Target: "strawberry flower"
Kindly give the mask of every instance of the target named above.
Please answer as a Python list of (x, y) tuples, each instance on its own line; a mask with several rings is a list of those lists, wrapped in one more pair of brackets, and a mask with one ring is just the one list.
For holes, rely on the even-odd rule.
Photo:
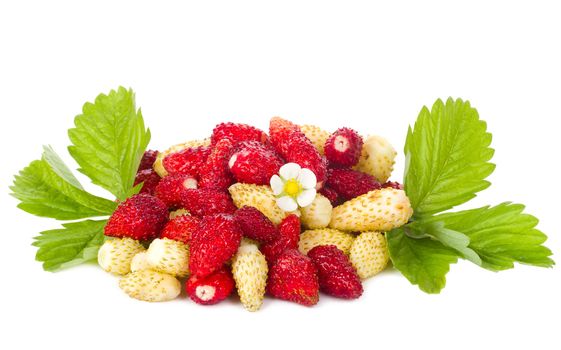
[(307, 207), (312, 203), (316, 195), (316, 188), (317, 180), (315, 175), (310, 169), (304, 168), (295, 163), (287, 163), (280, 168), (279, 175), (273, 175), (270, 180), (270, 184), (276, 199), (277, 204), (283, 211), (293, 211), (301, 207)]

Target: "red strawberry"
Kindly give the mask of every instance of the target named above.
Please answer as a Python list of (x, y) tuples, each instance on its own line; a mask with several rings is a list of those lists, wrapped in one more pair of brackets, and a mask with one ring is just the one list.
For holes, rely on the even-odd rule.
[(268, 147), (261, 143), (254, 141), (247, 141), (239, 144), (236, 148), (236, 150), (230, 158), (228, 164), (230, 171), (238, 182), (249, 183), (260, 185), (268, 185), (272, 176), (277, 174), (283, 163), (282, 159), (278, 156), (272, 148)]
[(301, 230), (300, 218), (296, 215), (292, 214), (283, 219), (278, 228), (279, 236), (277, 240), (261, 245), (260, 250), (265, 256), (268, 263), (271, 264), (276, 260), (279, 255), (288, 249), (297, 249)]
[(338, 205), (339, 203), (339, 196), (337, 192), (327, 186), (323, 186), (319, 192), (321, 194), (327, 198), (328, 198), (331, 203), (334, 207)]
[(105, 235), (114, 237), (123, 238), (127, 237), (137, 240), (149, 240), (157, 237), (168, 219), (168, 211), (166, 205), (159, 199), (153, 196), (146, 194), (138, 194), (129, 198), (120, 204), (109, 219), (104, 230)]
[(229, 171), (227, 163), (233, 150), (233, 143), (228, 139), (221, 140), (215, 145), (201, 170), (199, 186), (202, 188), (207, 188), (222, 191), (226, 191), (230, 185), (234, 182), (232, 176)]
[(227, 193), (208, 189), (190, 189), (185, 191), (181, 195), (181, 206), (189, 211), (193, 216), (203, 216), (217, 214), (221, 213), (232, 214), (236, 211), (236, 208), (232, 201), (231, 197)]
[(167, 223), (164, 227), (160, 235), (160, 238), (166, 238), (182, 242), (183, 243), (188, 244), (193, 233), (199, 228), (200, 220), (199, 218), (188, 215), (180, 215), (169, 221)]
[(303, 168), (309, 168), (316, 176), (318, 187), (320, 189), (327, 176), (327, 164), (311, 141), (301, 132), (298, 126), (288, 121), (275, 116), (270, 122), (270, 140), (273, 146), (277, 151), (287, 162), (291, 162), (299, 164)]
[(315, 305), (319, 299), (319, 286), (317, 270), (310, 258), (301, 254), (296, 248), (284, 251), (271, 266), (267, 283), (267, 289), (268, 293), (277, 298), (294, 302), (304, 305), (309, 306)]
[(169, 174), (184, 174), (196, 177), (200, 175), (200, 170), (206, 161), (211, 152), (210, 148), (206, 146), (200, 146), (198, 147), (186, 148), (178, 152), (172, 153), (167, 156), (163, 159), (163, 165)]
[(361, 281), (355, 269), (350, 262), (347, 256), (339, 249), (333, 245), (323, 245), (312, 248), (307, 254), (317, 268), (320, 288), (322, 292), (335, 297), (346, 299), (355, 299), (361, 296), (363, 292)]
[(216, 304), (225, 299), (231, 294), (235, 284), (231, 273), (227, 269), (223, 268), (210, 275), (202, 278), (193, 274), (186, 282), (186, 290), (191, 299), (195, 302), (202, 305), (211, 305)]
[(141, 170), (137, 172), (135, 179), (134, 186), (139, 185), (137, 184), (143, 183), (140, 193), (145, 193), (153, 195), (156, 187), (160, 181), (160, 176), (153, 170), (150, 167), (149, 169)]
[(190, 175), (178, 174), (169, 175), (161, 179), (154, 192), (156, 196), (160, 199), (170, 208), (177, 208), (181, 203), (181, 194), (188, 189), (193, 189), (197, 188), (197, 180)]
[(290, 145), (288, 140), (291, 135), (296, 132), (300, 132), (299, 126), (287, 120), (283, 119), (279, 117), (274, 117), (270, 120), (269, 133), (270, 141), (273, 146), (279, 154), (283, 155), (287, 154), (290, 148)]
[(267, 143), (267, 135), (262, 131), (252, 126), (244, 124), (227, 122), (219, 124), (214, 128), (211, 138), (211, 145), (214, 146), (221, 140), (227, 139), (233, 143), (231, 144), (235, 144), (242, 141), (257, 141), (263, 143)]
[(345, 167), (350, 167), (357, 164), (361, 154), (363, 143), (361, 136), (355, 131), (349, 128), (340, 128), (333, 133), (328, 139), (324, 147), (324, 151), (327, 158), (330, 162), (338, 166)]
[(190, 258), (189, 265), (191, 273), (200, 277), (204, 277), (209, 275), (223, 266), (237, 251), (241, 241), (242, 236), (242, 232), (232, 215), (220, 214), (207, 216), (202, 219), (198, 230), (193, 233), (190, 243)]
[(373, 176), (362, 172), (350, 169), (331, 169), (328, 177), (327, 186), (335, 191), (346, 201), (374, 190), (380, 189), (381, 185), (376, 180)]
[(404, 189), (403, 185), (397, 182), (393, 182), (389, 181), (383, 184), (382, 183), (382, 188), (392, 188), (398, 190), (402, 190)]
[(279, 232), (270, 220), (256, 208), (249, 206), (244, 206), (236, 211), (235, 218), (242, 231), (244, 236), (262, 243), (270, 242), (279, 238)]
[(141, 159), (138, 170), (139, 172), (143, 170), (150, 169), (152, 169), (154, 163), (157, 157), (159, 152), (155, 150), (148, 150), (146, 151), (145, 151), (142, 158)]

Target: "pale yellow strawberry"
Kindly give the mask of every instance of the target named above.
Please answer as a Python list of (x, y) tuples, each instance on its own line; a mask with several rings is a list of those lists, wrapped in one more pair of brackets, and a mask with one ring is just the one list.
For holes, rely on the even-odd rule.
[(315, 229), (324, 228), (328, 226), (331, 220), (332, 212), (333, 208), (331, 202), (327, 198), (320, 194), (316, 194), (314, 201), (308, 206), (300, 209), (301, 214), (300, 218), (302, 223), (305, 228), (310, 229)]
[(151, 267), (147, 260), (147, 255), (146, 251), (142, 251), (142, 252), (137, 253), (133, 258), (131, 262), (130, 267), (131, 272), (134, 272), (142, 270), (151, 269)]
[(298, 246), (301, 253), (305, 255), (313, 248), (320, 245), (335, 245), (347, 255), (355, 238), (356, 237), (352, 234), (333, 229), (325, 228), (323, 229), (309, 230), (305, 231), (301, 234)]
[(358, 276), (362, 279), (367, 279), (377, 274), (387, 266), (389, 259), (389, 253), (385, 236), (379, 232), (363, 232), (355, 239), (350, 249), (349, 258), (351, 263), (357, 271)]
[(238, 250), (232, 260), (232, 273), (235, 281), (237, 292), (244, 307), (249, 311), (257, 311), (263, 303), (268, 272), (268, 266), (265, 257), (259, 250), (257, 246), (246, 241)]
[(158, 153), (157, 157), (153, 165), (154, 170), (160, 177), (164, 177), (168, 175), (167, 171), (163, 165), (163, 159), (170, 154), (179, 152), (184, 149), (189, 148), (203, 146), (210, 146), (210, 139), (205, 139), (203, 140), (194, 140), (172, 146), (168, 149), (164, 151)]
[(384, 189), (372, 191), (348, 201), (338, 206), (333, 209), (332, 218), (329, 227), (345, 231), (380, 231), (384, 232), (402, 226), (407, 223), (413, 213), (410, 202), (404, 191), (391, 188), (384, 188)]
[(185, 209), (176, 209), (178, 210), (171, 211), (169, 214), (169, 220), (171, 220), (177, 217), (184, 215), (190, 215), (189, 211)]
[(186, 277), (189, 273), (189, 247), (184, 243), (166, 238), (153, 240), (146, 253), (147, 262), (154, 270), (178, 277)]
[(379, 182), (384, 183), (390, 178), (394, 166), (397, 153), (393, 146), (384, 138), (379, 136), (371, 135), (364, 140), (361, 156), (358, 163), (355, 167), (355, 169), (369, 174), (375, 177)]
[(138, 253), (144, 251), (144, 247), (136, 240), (129, 238), (125, 238), (121, 239), (117, 238), (109, 239), (100, 247), (98, 253), (98, 263), (105, 271), (116, 274), (123, 275), (130, 272), (131, 262), (134, 256)]
[(326, 142), (330, 135), (330, 133), (314, 125), (303, 125), (299, 128), (305, 135), (313, 144), (320, 153), (322, 155), (324, 155), (324, 147)]
[(287, 216), (292, 213), (299, 215), (299, 212), (285, 212), (277, 205), (275, 196), (269, 186), (241, 183), (236, 183), (228, 188), (235, 206), (239, 208), (246, 206), (250, 206), (254, 207), (260, 211), (275, 224), (278, 225)]
[(181, 283), (174, 277), (170, 275), (152, 270), (139, 270), (122, 277), (119, 283), (120, 288), (131, 297), (139, 300), (153, 302), (166, 301), (174, 299), (181, 293)]

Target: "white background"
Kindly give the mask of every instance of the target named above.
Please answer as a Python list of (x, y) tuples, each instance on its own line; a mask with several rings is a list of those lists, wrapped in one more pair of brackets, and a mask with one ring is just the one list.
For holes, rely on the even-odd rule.
[[(256, 2), (236, 1), (183, 2), (96, 1), (2, 1), (0, 7), (0, 43), (1, 193), (0, 307), (0, 348), (7, 349), (225, 348), (264, 349), (331, 348), (422, 349), (479, 348), (560, 349), (561, 281), (559, 270), (522, 267), (495, 275), (464, 262), (451, 267), (447, 288), (439, 295), (425, 295), (393, 270), (365, 283), (364, 297), (351, 303), (324, 297), (313, 309), (268, 298), (260, 312), (248, 314), (235, 300), (213, 307), (201, 307), (185, 299), (156, 304), (133, 301), (118, 289), (117, 280), (91, 265), (53, 274), (44, 272), (35, 260), (31, 238), (41, 230), (58, 227), (53, 220), (36, 218), (16, 209), (7, 187), (18, 170), (40, 156), (42, 144), (51, 144), (75, 167), (65, 150), (68, 130), (84, 102), (121, 85), (133, 88), (153, 136), (151, 147), (161, 149), (175, 143), (208, 135), (215, 124), (226, 120), (246, 122), (265, 128), (271, 115), (280, 115), (299, 123), (314, 123), (329, 129), (346, 126), (387, 137), (401, 151), (408, 124), (413, 123), (420, 108), (438, 98), (459, 97), (471, 100), (494, 134), (497, 169), (490, 179), (494, 185), (466, 207), (510, 201), (525, 203), (529, 212), (541, 218), (540, 228), (551, 237), (547, 244), (559, 257), (559, 178), (561, 63), (561, 13), (556, 1), (427, 1)], [(400, 154), (394, 179), (401, 180), (404, 157)]]

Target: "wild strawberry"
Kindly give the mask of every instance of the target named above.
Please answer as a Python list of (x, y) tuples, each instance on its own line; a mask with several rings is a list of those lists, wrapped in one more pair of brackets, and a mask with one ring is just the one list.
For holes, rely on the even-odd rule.
[(397, 153), (391, 144), (385, 139), (381, 137), (372, 135), (366, 138), (362, 149), (362, 153), (358, 163), (355, 168), (355, 169), (369, 174), (373, 176), (381, 183), (385, 183), (390, 177), (394, 166)]
[(192, 215), (201, 217), (204, 216), (222, 213), (233, 214), (236, 209), (230, 197), (227, 193), (208, 189), (190, 189), (185, 191), (181, 195), (181, 205), (191, 213)]
[(158, 198), (145, 194), (138, 194), (129, 198), (120, 204), (109, 219), (104, 230), (105, 235), (109, 236), (122, 238), (127, 237), (137, 240), (149, 240), (157, 237), (168, 219), (168, 213), (166, 205)]
[(139, 165), (138, 172), (143, 171), (141, 170), (153, 169), (153, 165), (157, 158), (159, 152), (156, 150), (146, 150), (144, 153)]
[(232, 260), (232, 272), (240, 300), (244, 307), (249, 311), (257, 311), (261, 306), (263, 302), (266, 289), (266, 285), (268, 273), (268, 269), (267, 262), (263, 254), (260, 252), (255, 244), (246, 243), (242, 243)]
[(202, 188), (206, 188), (221, 191), (226, 191), (230, 185), (234, 182), (228, 168), (228, 161), (233, 150), (233, 143), (228, 139), (222, 139), (213, 148), (211, 154), (209, 155), (200, 172), (200, 179), (199, 186)]
[(355, 239), (351, 247), (349, 255), (350, 261), (355, 268), (359, 277), (362, 279), (366, 279), (372, 277), (385, 269), (389, 260), (389, 253), (385, 236), (379, 232), (363, 232)]
[(373, 176), (362, 172), (350, 169), (330, 169), (327, 185), (332, 189), (345, 201), (367, 193), (374, 190), (380, 189), (381, 185), (376, 180)]
[(144, 247), (136, 240), (129, 238), (120, 239), (116, 238), (114, 239), (109, 239), (105, 241), (98, 251), (98, 263), (101, 268), (108, 272), (122, 275), (127, 274), (131, 268), (131, 262), (136, 254), (144, 251)]
[(300, 129), (309, 140), (311, 141), (322, 156), (324, 155), (324, 147), (328, 138), (330, 137), (330, 133), (316, 126), (312, 125), (300, 125)]
[(146, 169), (144, 170), (140, 170), (136, 175), (134, 183), (134, 187), (141, 183), (143, 184), (141, 189), (139, 193), (145, 193), (153, 195), (156, 187), (160, 181), (160, 177), (154, 170), (150, 169)]
[(186, 291), (190, 298), (195, 302), (202, 305), (211, 305), (216, 304), (225, 299), (231, 294), (234, 287), (234, 281), (231, 273), (225, 268), (223, 268), (206, 277), (201, 277), (194, 275), (189, 278), (186, 283)]
[(268, 293), (277, 298), (294, 302), (304, 305), (309, 306), (315, 305), (319, 299), (319, 285), (318, 281), (317, 270), (310, 258), (302, 254), (294, 249), (284, 251), (271, 266), (267, 283), (267, 289)]
[(193, 177), (197, 177), (200, 175), (200, 171), (205, 163), (211, 152), (210, 148), (206, 146), (200, 146), (196, 147), (190, 147), (168, 155), (162, 160), (162, 166), (168, 174), (178, 174), (189, 175)]
[(319, 193), (328, 198), (332, 205), (334, 207), (338, 205), (340, 200), (339, 196), (336, 191), (335, 191), (327, 186), (329, 185), (325, 185), (320, 189)]
[(283, 119), (279, 117), (274, 117), (270, 120), (269, 135), (270, 141), (273, 146), (276, 150), (281, 156), (288, 154), (290, 147), (289, 141), (289, 137), (294, 133), (301, 133), (299, 126), (287, 120)]
[(241, 142), (237, 147), (235, 151), (230, 158), (228, 164), (230, 171), (238, 182), (251, 183), (261, 185), (268, 185), (271, 177), (277, 174), (283, 162), (273, 149), (268, 147), (263, 144), (256, 141)]
[(296, 215), (292, 214), (283, 219), (278, 228), (279, 236), (277, 240), (261, 245), (260, 248), (261, 252), (265, 255), (267, 262), (271, 263), (275, 261), (279, 255), (288, 249), (297, 249), (301, 230), (301, 225), (299, 217)]
[(301, 215), (300, 219), (303, 226), (309, 229), (315, 229), (324, 228), (328, 226), (330, 222), (332, 214), (333, 207), (331, 203), (327, 198), (320, 194), (316, 194), (314, 201), (308, 206), (301, 209)]
[(178, 174), (169, 175), (161, 179), (155, 189), (154, 194), (160, 199), (170, 208), (177, 208), (181, 203), (181, 194), (186, 191), (184, 190), (197, 188), (197, 180), (190, 175)]
[(393, 182), (389, 181), (383, 184), (382, 183), (382, 188), (392, 188), (398, 190), (403, 190), (404, 188), (405, 187), (401, 184), (397, 182)]
[(214, 128), (211, 138), (211, 145), (214, 146), (221, 140), (227, 139), (233, 144), (243, 141), (255, 141), (263, 143), (267, 143), (267, 135), (262, 131), (252, 126), (244, 124), (227, 122), (219, 124)]
[(217, 270), (237, 252), (242, 237), (242, 233), (233, 216), (222, 214), (207, 216), (202, 219), (199, 229), (192, 235), (190, 243), (190, 268), (192, 273), (200, 277), (205, 277)]
[(160, 272), (166, 273), (173, 276), (184, 277), (189, 274), (189, 247), (184, 243), (166, 238), (160, 239), (159, 238), (152, 241), (146, 252), (146, 257), (148, 265), (153, 269)]
[(279, 235), (278, 231), (271, 221), (256, 208), (249, 206), (244, 206), (236, 211), (235, 218), (242, 231), (244, 236), (262, 243), (270, 242), (278, 239)]
[(347, 231), (378, 231), (385, 232), (404, 225), (411, 218), (413, 211), (409, 200), (404, 191), (391, 188), (372, 191), (344, 203), (334, 208), (330, 225), (331, 228)]
[(164, 227), (160, 235), (160, 238), (166, 238), (178, 241), (188, 245), (191, 236), (198, 228), (200, 223), (200, 219), (196, 217), (188, 215), (181, 215), (169, 220)]
[(298, 247), (302, 254), (306, 254), (314, 247), (322, 245), (334, 245), (347, 255), (355, 238), (354, 234), (333, 229), (325, 228), (324, 229), (308, 230), (305, 231), (301, 234)]
[(278, 117), (273, 117), (270, 122), (270, 142), (282, 158), (289, 162), (297, 163), (303, 168), (309, 168), (316, 176), (319, 189), (325, 180), (327, 164), (314, 145), (305, 135), (298, 126), (288, 121)]
[[(164, 159), (169, 157), (168, 160), (171, 172), (181, 171), (183, 167), (186, 164), (187, 174), (195, 175), (197, 170), (192, 167), (192, 163), (204, 163), (210, 152), (210, 139), (198, 140), (189, 141), (172, 146), (163, 152), (159, 152), (153, 167), (160, 177), (164, 177), (170, 175), (164, 164)], [(190, 148), (196, 148), (196, 150), (187, 151), (186, 153), (179, 156), (171, 156), (179, 153), (183, 153), (183, 151)]]
[(174, 299), (181, 293), (181, 283), (174, 277), (167, 274), (147, 269), (149, 270), (141, 270), (130, 273), (119, 280), (119, 287), (131, 297), (139, 300), (153, 302), (166, 301)]
[(358, 163), (363, 145), (363, 141), (360, 135), (355, 131), (349, 128), (340, 128), (333, 133), (327, 140), (324, 148), (325, 154), (329, 162), (341, 167), (348, 167), (356, 165)]
[(332, 296), (345, 299), (355, 299), (361, 296), (363, 292), (361, 281), (355, 269), (351, 264), (347, 256), (335, 246), (331, 245), (318, 246), (310, 250), (307, 255), (312, 260), (318, 271), (318, 278), (321, 291)]
[(251, 206), (256, 208), (277, 226), (289, 213), (283, 211), (277, 204), (276, 199), (270, 186), (239, 183), (236, 183), (229, 187), (229, 192), (236, 207), (240, 208), (244, 206)]

